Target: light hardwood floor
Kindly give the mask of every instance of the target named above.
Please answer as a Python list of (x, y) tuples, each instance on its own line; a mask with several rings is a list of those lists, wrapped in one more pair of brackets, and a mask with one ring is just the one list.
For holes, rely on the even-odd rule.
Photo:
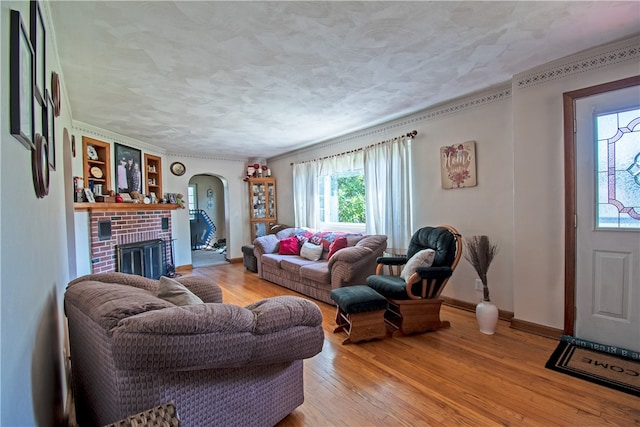
[[(495, 426), (627, 426), (640, 425), (640, 399), (630, 395), (546, 369), (544, 365), (558, 343), (554, 340), (511, 329), (507, 322), (500, 321), (495, 335), (489, 336), (478, 332), (474, 313), (443, 306), (440, 318), (451, 321), (451, 328), (421, 335), (386, 339), (342, 346), (342, 334), (333, 334), (335, 311), (333, 306), (313, 300), (321, 307), (326, 340), (322, 352), (304, 362), (305, 402), (280, 423), (277, 427), (326, 426)], [(212, 278), (222, 287), (224, 302), (245, 305), (260, 299), (283, 294), (300, 295), (286, 289), (262, 280), (238, 263), (221, 266), (197, 268), (188, 273)]]

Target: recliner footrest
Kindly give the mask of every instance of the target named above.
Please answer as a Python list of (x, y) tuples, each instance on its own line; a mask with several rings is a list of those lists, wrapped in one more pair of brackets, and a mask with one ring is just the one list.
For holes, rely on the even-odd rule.
[(337, 303), (336, 322), (337, 326), (333, 332), (346, 332), (347, 338), (343, 340), (343, 344), (368, 340), (376, 338), (381, 338), (386, 336), (386, 327), (384, 319), (384, 315), (389, 303), (386, 298), (367, 286), (361, 285), (355, 285), (331, 290), (330, 297)]
[(339, 288), (332, 290), (330, 294), (332, 300), (345, 312), (350, 314), (374, 311), (386, 309), (388, 305), (387, 299), (370, 287), (363, 285), (357, 285)]

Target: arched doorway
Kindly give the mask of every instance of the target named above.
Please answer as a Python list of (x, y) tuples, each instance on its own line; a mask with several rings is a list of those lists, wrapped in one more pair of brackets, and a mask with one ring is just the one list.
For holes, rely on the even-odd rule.
[(190, 225), (192, 265), (194, 268), (226, 264), (228, 262), (226, 247), (227, 236), (225, 196), (225, 184), (222, 177), (206, 174), (199, 174), (191, 177), (189, 181), (189, 188), (187, 198)]

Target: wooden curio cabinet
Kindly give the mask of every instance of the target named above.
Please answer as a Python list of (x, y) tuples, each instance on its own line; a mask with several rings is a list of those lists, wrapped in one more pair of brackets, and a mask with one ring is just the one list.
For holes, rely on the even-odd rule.
[(102, 186), (101, 194), (108, 194), (111, 183), (111, 165), (110, 158), (111, 152), (109, 143), (83, 136), (82, 138), (83, 168), (84, 187), (88, 188), (92, 187), (90, 182), (93, 181), (93, 188), (97, 184)]
[(163, 195), (162, 188), (162, 170), (161, 159), (160, 157), (144, 153), (144, 163), (146, 170), (146, 184), (145, 188), (146, 190), (145, 194), (149, 195), (154, 192), (157, 200), (162, 199)]
[(251, 242), (256, 238), (267, 234), (271, 223), (277, 223), (276, 196), (276, 186), (274, 178), (248, 178), (249, 188), (250, 221), (251, 225)]

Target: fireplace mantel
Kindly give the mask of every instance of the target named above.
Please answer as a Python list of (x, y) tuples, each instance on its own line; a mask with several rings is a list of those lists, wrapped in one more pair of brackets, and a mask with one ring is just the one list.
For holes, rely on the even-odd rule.
[(151, 211), (174, 210), (181, 208), (178, 204), (152, 204), (130, 203), (110, 203), (98, 202), (94, 203), (84, 202), (74, 203), (74, 210), (77, 211), (101, 212), (114, 211)]

